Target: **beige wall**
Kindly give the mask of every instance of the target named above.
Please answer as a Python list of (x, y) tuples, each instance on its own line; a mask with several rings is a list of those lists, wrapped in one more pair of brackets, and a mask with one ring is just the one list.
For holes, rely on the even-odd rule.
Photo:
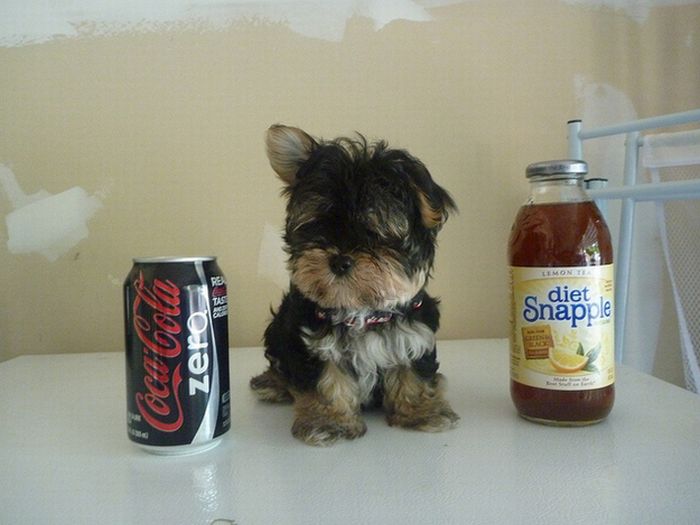
[[(89, 235), (52, 262), (40, 253), (16, 254), (5, 243), (10, 233), (1, 229), (0, 360), (28, 353), (122, 351), (123, 339), (121, 284), (134, 256), (161, 254), (216, 254), (229, 281), (231, 345), (258, 345), (272, 305), (277, 305), (283, 291), (273, 280), (275, 261), (260, 258), (261, 244), (271, 243), (264, 230), (281, 226), (284, 212), (279, 186), (264, 156), (262, 134), (275, 121), (297, 125), (326, 138), (358, 131), (411, 151), (426, 163), (436, 179), (452, 193), (462, 210), (443, 229), (432, 292), (443, 298), (442, 338), (503, 337), (507, 334), (505, 247), (511, 221), (527, 190), (523, 173), (527, 163), (566, 155), (566, 119), (595, 113), (598, 125), (612, 123), (618, 110), (642, 117), (700, 107), (700, 5), (657, 7), (640, 16), (583, 2), (463, 1), (429, 9), (431, 21), (396, 20), (377, 30), (369, 17), (352, 16), (340, 41), (301, 35), (282, 22), (240, 21), (210, 30), (194, 22), (154, 29), (97, 33), (88, 25), (78, 37), (57, 38), (33, 45), (8, 44), (0, 49), (0, 159), (27, 195), (42, 189), (53, 195), (78, 185), (102, 204), (87, 223)], [(5, 194), (0, 199), (0, 215), (7, 216), (14, 208)], [(596, 114), (590, 107), (600, 100), (609, 106)]]

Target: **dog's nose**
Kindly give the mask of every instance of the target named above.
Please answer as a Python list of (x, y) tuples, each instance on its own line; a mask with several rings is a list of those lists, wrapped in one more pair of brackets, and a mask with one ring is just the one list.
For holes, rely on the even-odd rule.
[(347, 274), (352, 267), (354, 263), (353, 259), (350, 256), (339, 254), (331, 257), (330, 262), (329, 260), (330, 267), (333, 273), (339, 276)]

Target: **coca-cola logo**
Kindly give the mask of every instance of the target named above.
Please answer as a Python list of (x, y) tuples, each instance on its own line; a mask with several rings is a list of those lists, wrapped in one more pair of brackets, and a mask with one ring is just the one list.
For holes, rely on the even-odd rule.
[(180, 398), (179, 387), (182, 382), (181, 365), (179, 360), (172, 370), (168, 363), (181, 354), (182, 350), (179, 335), (183, 329), (178, 321), (180, 313), (180, 290), (171, 280), (154, 279), (152, 285), (147, 288), (142, 271), (134, 282), (135, 297), (132, 307), (133, 329), (143, 346), (144, 390), (135, 394), (135, 401), (141, 415), (153, 428), (165, 432), (175, 432), (182, 426), (184, 417)]

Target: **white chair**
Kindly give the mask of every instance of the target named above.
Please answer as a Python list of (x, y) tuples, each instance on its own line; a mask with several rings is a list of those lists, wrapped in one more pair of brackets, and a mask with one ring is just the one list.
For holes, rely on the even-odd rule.
[[(615, 256), (616, 272), (616, 360), (621, 363), (625, 350), (625, 331), (628, 320), (628, 303), (635, 223), (635, 210), (637, 202), (652, 201), (656, 203), (660, 235), (668, 274), (672, 287), (678, 320), (686, 387), (697, 393), (700, 389), (700, 243), (700, 189), (700, 129), (659, 134), (649, 134), (651, 130), (691, 124), (695, 127), (700, 126), (700, 109), (686, 112), (639, 120), (596, 129), (584, 129), (580, 119), (568, 122), (568, 140), (569, 158), (586, 160), (583, 150), (584, 141), (623, 134), (626, 138), (625, 147), (624, 174), (620, 187), (608, 187), (605, 182), (612, 174), (595, 174), (589, 185), (589, 192), (607, 215), (607, 200), (619, 199), (621, 204)], [(642, 182), (640, 175), (645, 169), (651, 182)], [(635, 266), (644, 263), (636, 260)]]

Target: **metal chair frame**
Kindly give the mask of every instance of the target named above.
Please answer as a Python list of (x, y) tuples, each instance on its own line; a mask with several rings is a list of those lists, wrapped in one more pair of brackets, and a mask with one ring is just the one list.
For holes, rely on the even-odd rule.
[(582, 120), (572, 120), (568, 122), (568, 154), (571, 159), (585, 160), (583, 152), (583, 142), (588, 140), (619, 135), (626, 135), (623, 185), (618, 187), (607, 187), (605, 179), (591, 179), (589, 186), (589, 192), (606, 214), (605, 200), (618, 199), (622, 201), (618, 242), (615, 258), (615, 303), (616, 307), (615, 322), (615, 345), (616, 361), (621, 363), (624, 352), (624, 338), (626, 323), (627, 306), (636, 202), (645, 201), (661, 201), (700, 198), (700, 180), (650, 183), (638, 183), (639, 163), (639, 149), (643, 145), (641, 131), (672, 127), (700, 121), (700, 109), (633, 121), (610, 126), (584, 130)]

